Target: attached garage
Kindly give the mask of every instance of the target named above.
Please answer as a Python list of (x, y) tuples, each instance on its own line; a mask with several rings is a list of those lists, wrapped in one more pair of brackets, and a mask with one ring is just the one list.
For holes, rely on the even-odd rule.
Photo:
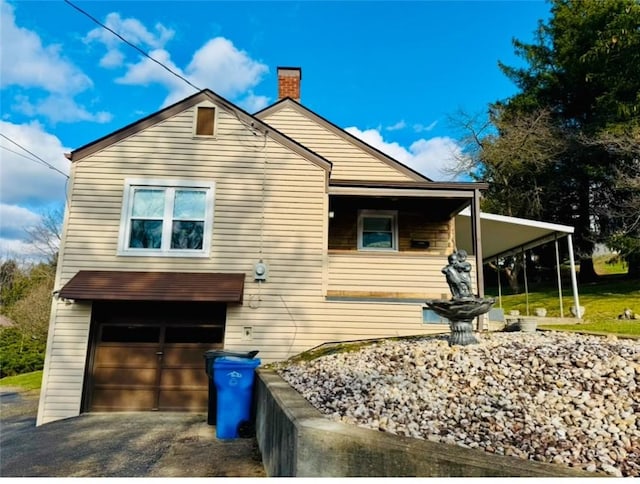
[(81, 271), (63, 287), (58, 296), (63, 299), (92, 301), (90, 340), (84, 383), (82, 410), (86, 412), (126, 411), (206, 411), (208, 403), (208, 379), (204, 366), (204, 352), (211, 349), (223, 348), (225, 331), (227, 303), (242, 303), (244, 274), (158, 273), (99, 271)]
[(93, 339), (86, 383), (84, 407), (86, 411), (206, 411), (208, 398), (208, 379), (204, 369), (204, 351), (223, 347), (225, 323), (226, 304), (214, 303), (143, 303), (94, 302), (92, 327)]

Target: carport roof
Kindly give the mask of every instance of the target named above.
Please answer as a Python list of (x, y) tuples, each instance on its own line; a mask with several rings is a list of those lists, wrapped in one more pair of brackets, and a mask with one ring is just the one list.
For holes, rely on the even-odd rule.
[(141, 301), (174, 301), (197, 302), (231, 302), (242, 303), (243, 296), (245, 273), (208, 273), (97, 271), (79, 271), (58, 293), (59, 298), (77, 300), (118, 300)]
[[(574, 233), (574, 228), (570, 226), (481, 212), (480, 217), (481, 240), (483, 260), (486, 262), (493, 259), (529, 249)], [(456, 216), (456, 237), (458, 248), (472, 248), (470, 214), (469, 209), (465, 209)]]

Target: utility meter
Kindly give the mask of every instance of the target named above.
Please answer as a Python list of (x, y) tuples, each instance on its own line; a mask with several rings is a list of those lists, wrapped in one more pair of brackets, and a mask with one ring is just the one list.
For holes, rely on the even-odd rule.
[(268, 269), (266, 264), (264, 262), (260, 261), (261, 262), (256, 263), (254, 267), (254, 279), (258, 281), (265, 281), (267, 278)]

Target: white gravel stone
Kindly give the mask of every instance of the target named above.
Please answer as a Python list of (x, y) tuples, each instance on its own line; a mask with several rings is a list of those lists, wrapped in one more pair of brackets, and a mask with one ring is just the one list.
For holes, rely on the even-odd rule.
[(517, 333), (481, 333), (478, 345), (448, 347), (447, 339), (441, 336), (397, 341), (389, 340), (363, 347), (358, 351), (328, 355), (309, 362), (283, 362), (275, 366), (280, 376), (323, 413), (336, 420), (381, 431), (539, 461), (558, 463), (591, 471), (600, 471), (615, 476), (640, 476), (640, 341), (555, 332)]

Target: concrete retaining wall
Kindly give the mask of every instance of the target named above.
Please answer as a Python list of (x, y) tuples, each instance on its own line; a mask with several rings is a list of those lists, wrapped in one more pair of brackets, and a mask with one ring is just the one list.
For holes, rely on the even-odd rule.
[(300, 477), (512, 477), (596, 477), (597, 475), (562, 466), (491, 454), (477, 450), (394, 435), (335, 422), (325, 417), (313, 407), (272, 370), (258, 369), (256, 381), (256, 436), (267, 474), (271, 477), (295, 476)]

